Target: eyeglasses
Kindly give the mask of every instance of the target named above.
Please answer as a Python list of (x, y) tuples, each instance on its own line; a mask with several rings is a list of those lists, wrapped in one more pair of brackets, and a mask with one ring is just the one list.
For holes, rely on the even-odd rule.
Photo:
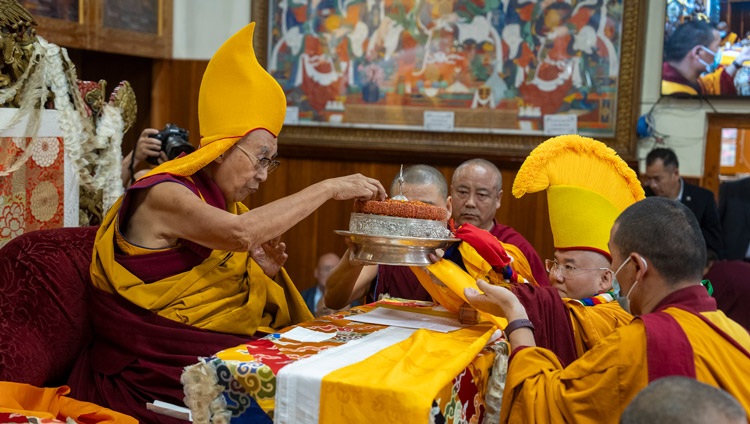
[(568, 264), (559, 264), (556, 260), (552, 260), (546, 259), (545, 264), (546, 271), (551, 274), (552, 273), (557, 273), (564, 278), (569, 278), (583, 271), (597, 270), (604, 271), (612, 271), (608, 268), (578, 268)]
[(253, 156), (243, 148), (239, 145), (235, 145), (235, 147), (244, 153), (253, 163), (254, 167), (258, 170), (265, 168), (269, 174), (275, 170), (280, 165), (280, 161), (271, 159), (265, 157), (257, 158)]

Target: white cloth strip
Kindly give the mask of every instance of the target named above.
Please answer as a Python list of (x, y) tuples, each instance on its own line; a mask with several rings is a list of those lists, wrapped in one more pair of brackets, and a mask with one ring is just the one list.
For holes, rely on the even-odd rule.
[(375, 354), (383, 349), (407, 339), (416, 330), (396, 327), (389, 327), (357, 340), (350, 341), (344, 345), (326, 350), (316, 355), (295, 362), (282, 368), (277, 375), (274, 421), (277, 424), (313, 424), (318, 423), (320, 407), (320, 391), (323, 377), (333, 371), (361, 361)]

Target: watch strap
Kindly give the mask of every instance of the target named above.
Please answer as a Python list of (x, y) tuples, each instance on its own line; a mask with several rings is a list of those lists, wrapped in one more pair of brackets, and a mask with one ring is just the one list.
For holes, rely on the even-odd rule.
[(506, 326), (504, 330), (506, 337), (508, 337), (514, 331), (521, 328), (528, 328), (533, 331), (535, 328), (533, 324), (530, 320), (526, 319), (518, 319), (512, 321)]

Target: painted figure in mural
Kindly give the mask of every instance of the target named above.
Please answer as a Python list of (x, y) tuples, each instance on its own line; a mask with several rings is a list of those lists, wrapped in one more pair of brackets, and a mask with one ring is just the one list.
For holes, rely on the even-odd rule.
[[(298, 106), (300, 122), (335, 122), (333, 114), (348, 123), (369, 123), (367, 116), (355, 116), (358, 105), (369, 104), (375, 107), (402, 105), (418, 108), (501, 109), (515, 116), (524, 114), (540, 118), (542, 114), (575, 110), (584, 112), (578, 121), (609, 122), (608, 103), (614, 103), (619, 69), (619, 49), (623, 11), (623, 1), (575, 0), (564, 2), (549, 0), (452, 0), (414, 0), (403, 2), (384, 0), (281, 0), (273, 11), (269, 68), (285, 89), (290, 106)], [(392, 121), (385, 125), (422, 125), (418, 122)], [(511, 119), (508, 129), (517, 129), (516, 119)]]

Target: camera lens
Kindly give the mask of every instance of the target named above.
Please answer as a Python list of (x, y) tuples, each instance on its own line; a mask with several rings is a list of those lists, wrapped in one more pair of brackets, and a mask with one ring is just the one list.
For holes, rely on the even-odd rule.
[(171, 160), (179, 156), (184, 152), (186, 154), (192, 153), (195, 149), (192, 145), (180, 137), (178, 136), (170, 136), (167, 140), (163, 149), (169, 160)]

